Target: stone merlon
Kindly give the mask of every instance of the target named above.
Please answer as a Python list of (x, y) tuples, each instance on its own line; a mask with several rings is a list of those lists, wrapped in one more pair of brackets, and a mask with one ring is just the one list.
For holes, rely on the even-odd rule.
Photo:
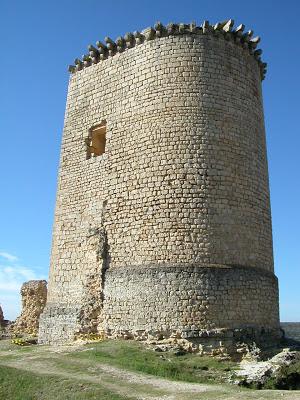
[(96, 43), (97, 48), (92, 45), (88, 45), (89, 54), (83, 55), (81, 59), (76, 58), (73, 65), (69, 65), (68, 69), (70, 73), (74, 73), (108, 58), (136, 46), (141, 44), (145, 41), (154, 40), (162, 37), (178, 35), (212, 35), (218, 38), (233, 42), (242, 48), (254, 57), (259, 64), (261, 79), (265, 78), (267, 64), (261, 60), (262, 49), (256, 49), (260, 40), (259, 36), (254, 37), (252, 30), (244, 31), (245, 27), (242, 23), (234, 29), (234, 22), (231, 18), (229, 20), (212, 24), (205, 20), (202, 25), (198, 26), (193, 22), (188, 24), (180, 23), (178, 24), (170, 23), (165, 26), (159, 21), (152, 27), (148, 27), (141, 32), (127, 33), (123, 37), (119, 37), (114, 41), (108, 37), (105, 38), (106, 45), (99, 41)]

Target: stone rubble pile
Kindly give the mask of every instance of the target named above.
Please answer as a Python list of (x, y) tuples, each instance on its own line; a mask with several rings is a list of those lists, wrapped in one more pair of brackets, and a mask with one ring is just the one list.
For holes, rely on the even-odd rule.
[[(233, 359), (237, 361), (252, 362), (259, 362), (261, 355), (261, 347), (266, 348), (266, 343), (262, 342), (258, 345), (249, 339), (249, 329), (237, 329), (233, 330), (223, 329), (204, 330), (204, 329), (193, 332), (194, 334), (178, 331), (170, 331), (138, 330), (134, 331), (122, 330), (111, 332), (102, 332), (106, 338), (115, 339), (134, 340), (144, 342), (145, 345), (158, 352), (169, 352), (178, 353), (178, 355), (189, 353), (196, 353), (200, 355), (211, 356), (215, 356), (223, 360), (228, 360)], [(251, 338), (255, 337), (255, 332), (252, 332)]]
[(247, 386), (252, 385), (259, 387), (265, 384), (268, 379), (272, 376), (275, 376), (282, 368), (290, 365), (300, 360), (300, 351), (291, 351), (288, 347), (281, 352), (276, 355), (267, 361), (248, 361), (247, 357), (240, 364), (240, 370), (235, 371), (236, 375), (234, 382), (235, 384)]

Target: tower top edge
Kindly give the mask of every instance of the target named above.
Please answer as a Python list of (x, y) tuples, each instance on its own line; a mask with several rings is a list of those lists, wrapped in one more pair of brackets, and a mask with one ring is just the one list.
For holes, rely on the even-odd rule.
[(231, 19), (214, 24), (211, 24), (206, 20), (198, 27), (195, 22), (187, 23), (169, 23), (165, 26), (160, 22), (156, 22), (153, 26), (146, 28), (140, 32), (136, 31), (127, 33), (123, 36), (119, 36), (115, 41), (109, 37), (105, 37), (104, 42), (97, 41), (96, 46), (92, 45), (88, 45), (88, 54), (74, 60), (74, 65), (69, 65), (68, 70), (72, 75), (81, 70), (127, 50), (134, 47), (141, 45), (145, 42), (157, 39), (157, 38), (181, 35), (210, 35), (222, 38), (227, 41), (230, 41), (241, 47), (257, 61), (259, 67), (261, 79), (265, 79), (267, 64), (261, 60), (262, 49), (256, 49), (260, 41), (260, 36), (254, 37), (253, 30), (245, 31), (245, 25), (241, 24), (234, 28), (234, 21)]

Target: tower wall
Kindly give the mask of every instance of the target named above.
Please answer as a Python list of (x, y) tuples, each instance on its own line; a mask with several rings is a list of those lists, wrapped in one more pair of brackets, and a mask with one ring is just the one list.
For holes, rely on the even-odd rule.
[[(72, 75), (69, 87), (61, 156), (47, 307), (41, 320), (40, 341), (45, 342), (72, 339), (75, 333), (100, 327), (109, 333), (146, 330), (191, 332), (221, 328), (234, 329), (249, 327), (276, 330), (279, 322), (277, 281), (273, 271), (272, 237), (264, 123), (259, 65), (251, 54), (233, 41), (207, 34), (196, 35), (185, 34), (157, 38), (125, 51)], [(103, 120), (107, 121), (106, 151), (104, 155), (87, 159), (85, 142), (89, 129)]]

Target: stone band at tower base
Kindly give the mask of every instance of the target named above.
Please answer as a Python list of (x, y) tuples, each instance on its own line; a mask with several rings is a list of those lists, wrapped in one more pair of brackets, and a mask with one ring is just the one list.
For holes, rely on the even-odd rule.
[[(271, 345), (280, 339), (281, 334), (278, 322), (278, 282), (274, 274), (264, 270), (237, 266), (224, 266), (217, 265), (206, 267), (202, 265), (186, 266), (159, 265), (159, 266), (116, 268), (106, 270), (102, 316), (102, 326), (98, 327), (109, 337), (121, 337), (145, 340), (151, 337), (180, 337), (201, 345), (214, 348), (223, 345), (230, 347), (235, 342), (256, 342), (259, 346)], [(80, 316), (81, 312), (80, 306), (69, 306), (65, 304), (48, 304), (41, 317), (39, 343), (50, 344), (72, 341), (81, 330)]]
[(149, 335), (169, 337), (174, 336), (185, 338), (195, 343), (215, 347), (220, 346), (220, 341), (230, 344), (234, 342), (255, 342), (261, 346), (274, 344), (281, 336), (278, 320), (278, 283), (275, 275), (266, 271), (258, 269), (233, 266), (222, 266), (218, 265), (205, 267), (199, 265), (189, 266), (160, 266), (154, 267), (137, 267), (107, 270), (105, 280), (103, 317), (104, 319), (103, 328), (108, 336), (116, 336), (135, 337), (141, 339), (147, 339)]

